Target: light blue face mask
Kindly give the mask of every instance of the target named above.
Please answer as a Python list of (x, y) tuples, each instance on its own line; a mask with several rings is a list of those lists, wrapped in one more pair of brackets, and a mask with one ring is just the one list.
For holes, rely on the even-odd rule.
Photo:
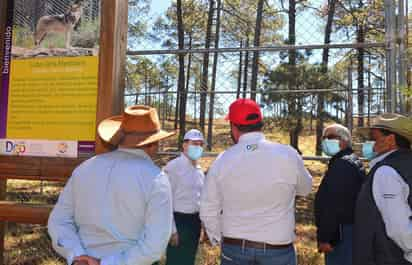
[(322, 142), (322, 149), (325, 154), (329, 156), (333, 156), (339, 152), (340, 151), (339, 140), (333, 139), (324, 139)]
[(196, 160), (200, 159), (202, 155), (203, 151), (203, 147), (195, 145), (189, 145), (188, 148), (187, 154), (190, 159), (195, 161)]
[(369, 160), (373, 159), (377, 154), (376, 153), (374, 150), (375, 141), (367, 141), (362, 144), (362, 152), (363, 156)]

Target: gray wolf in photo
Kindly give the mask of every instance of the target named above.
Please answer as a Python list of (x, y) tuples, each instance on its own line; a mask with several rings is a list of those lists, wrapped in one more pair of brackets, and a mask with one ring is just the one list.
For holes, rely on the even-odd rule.
[(77, 25), (79, 24), (81, 16), (83, 11), (81, 1), (77, 0), (70, 6), (64, 14), (56, 15), (49, 15), (43, 16), (38, 20), (34, 37), (36, 47), (39, 47), (41, 43), (44, 39), (49, 33), (59, 33), (64, 34), (65, 38), (65, 48), (71, 48), (71, 39), (72, 33)]

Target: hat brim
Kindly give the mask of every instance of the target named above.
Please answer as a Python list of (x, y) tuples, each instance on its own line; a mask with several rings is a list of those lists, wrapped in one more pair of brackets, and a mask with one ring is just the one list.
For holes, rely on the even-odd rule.
[(369, 127), (365, 127), (357, 128), (356, 131), (357, 134), (360, 135), (365, 138), (368, 139), (370, 138), (371, 130), (374, 129), (383, 129), (399, 135), (404, 137), (404, 138), (408, 139), (411, 144), (412, 144), (412, 136), (409, 132), (409, 134), (402, 131), (399, 131), (393, 128), (391, 128), (383, 126), (373, 126)]
[(193, 141), (200, 141), (204, 142), (204, 139), (202, 138), (185, 138), (184, 141), (187, 141), (185, 140), (190, 141), (188, 140)]
[(395, 133), (395, 132), (396, 131), (391, 128), (383, 126), (377, 125), (376, 126), (372, 125), (373, 126), (365, 127), (361, 127), (356, 129), (356, 133), (366, 138), (370, 138), (371, 130), (374, 129), (383, 129), (391, 131)]
[(370, 127), (359, 127), (361, 128), (357, 128), (356, 131), (357, 134), (367, 139), (370, 138), (370, 133), (372, 128)]
[[(121, 128), (122, 116), (114, 116), (104, 120), (99, 124), (98, 129), (98, 134), (102, 140), (113, 145), (117, 145), (117, 143), (113, 142), (113, 136), (115, 136)], [(163, 130), (159, 130), (158, 132), (151, 134), (139, 139), (139, 140), (129, 146), (139, 147), (159, 141), (175, 135), (175, 132), (168, 132)], [(134, 137), (135, 139), (135, 136), (130, 135), (126, 133), (123, 138)], [(122, 139), (126, 142), (131, 142), (126, 139)]]

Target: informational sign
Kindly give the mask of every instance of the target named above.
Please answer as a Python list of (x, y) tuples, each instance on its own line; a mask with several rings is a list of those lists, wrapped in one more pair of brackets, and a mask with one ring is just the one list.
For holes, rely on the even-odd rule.
[(32, 156), (49, 157), (77, 157), (78, 153), (78, 143), (75, 141), (54, 141), (46, 140), (48, 141), (38, 140), (20, 140), (8, 139), (6, 140), (0, 140), (0, 153), (4, 155)]
[(94, 141), (95, 137), (98, 71), (99, 9), (100, 0), (43, 0), (41, 6), (31, 7), (37, 1), (9, 0), (8, 21), (4, 35), (5, 39), (4, 54), (2, 61), (2, 87), (0, 93), (0, 155), (50, 156), (77, 157), (79, 153), (89, 153), (94, 151)]

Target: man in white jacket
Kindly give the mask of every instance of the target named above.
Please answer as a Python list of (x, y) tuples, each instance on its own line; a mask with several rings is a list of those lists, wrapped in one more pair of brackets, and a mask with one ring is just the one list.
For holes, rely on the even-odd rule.
[(267, 141), (261, 130), (263, 125), (262, 114), (259, 107), (254, 101), (247, 99), (237, 99), (230, 107), (227, 119), (230, 121), (232, 138), (235, 144), (219, 156), (209, 169), (201, 198), (200, 216), (210, 240), (213, 243), (221, 243), (222, 247), (221, 256), (221, 265), (244, 265), (249, 264), (270, 265), (277, 264), (292, 265), (296, 264), (296, 257), (293, 243), (295, 236), (294, 232), (295, 226), (295, 195), (306, 195), (311, 191), (312, 177), (305, 168), (301, 157), (292, 147)]
[(152, 159), (156, 154), (159, 141), (174, 134), (161, 131), (156, 109), (144, 106), (134, 106), (126, 109), (123, 115), (109, 118), (100, 123), (98, 129), (99, 136), (106, 142), (118, 147), (115, 151), (96, 156), (84, 162), (76, 168), (61, 194), (50, 216), (48, 224), (48, 230), (52, 240), (53, 248), (66, 259), (68, 265), (149, 265), (160, 258), (164, 251), (171, 234), (172, 222), (172, 201), (170, 185), (166, 175), (153, 163)]
[(172, 229), (172, 236), (167, 249), (167, 254), (166, 265), (194, 265), (197, 251), (201, 228), (200, 217), (199, 219), (200, 196), (204, 181), (204, 174), (198, 162), (202, 155), (203, 151), (204, 138), (202, 133), (195, 129), (187, 131), (184, 137), (183, 151), (179, 157), (168, 162), (164, 169), (165, 172), (169, 178), (172, 190), (174, 218)]

